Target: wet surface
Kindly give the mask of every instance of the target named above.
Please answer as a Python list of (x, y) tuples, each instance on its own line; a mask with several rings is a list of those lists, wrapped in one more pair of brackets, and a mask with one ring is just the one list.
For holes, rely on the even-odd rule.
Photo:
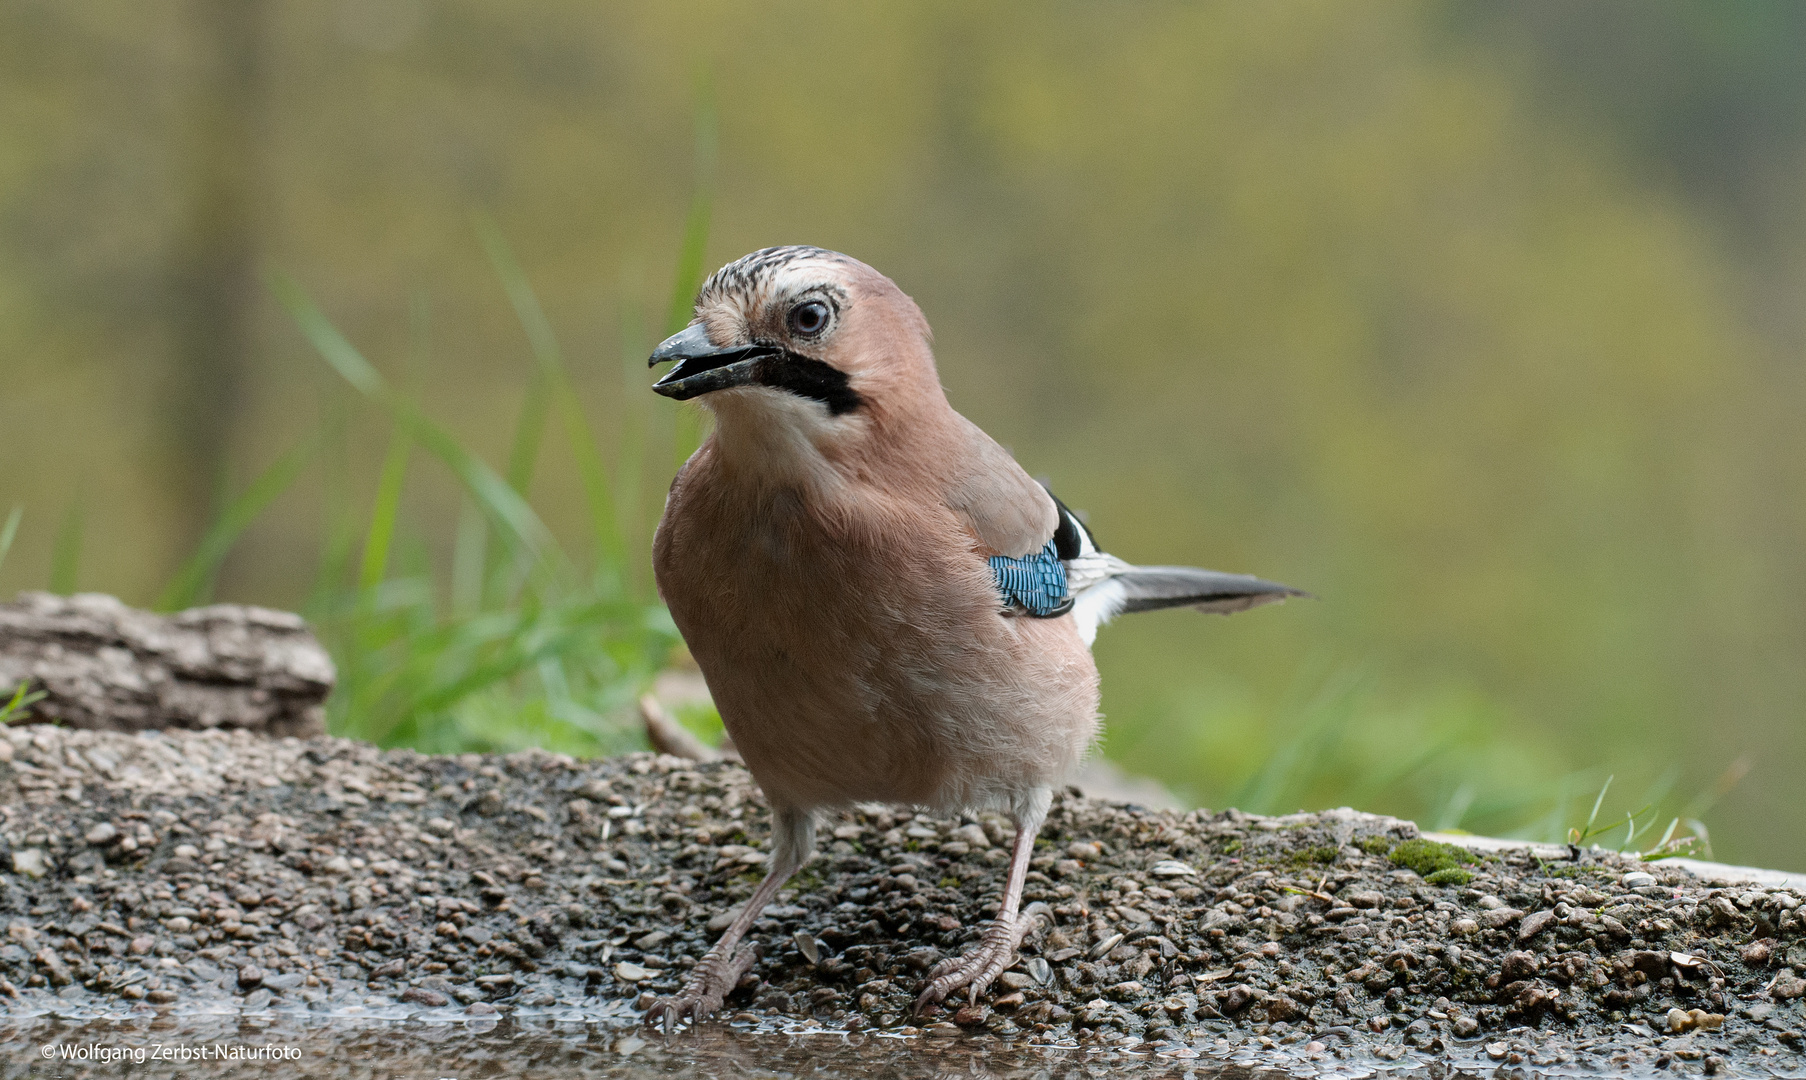
[(52, 1077), (238, 1075), (254, 1069), (271, 1074), (352, 1078), (485, 1077), (815, 1077), (824, 1080), (908, 1080), (959, 1076), (1056, 1080), (1109, 1076), (1203, 1078), (1417, 1076), (1438, 1080), (1477, 1073), (1442, 1058), (1365, 1064), (1337, 1057), (1335, 1051), (1315, 1041), (1288, 1046), (1245, 1038), (1215, 1046), (1151, 1045), (1069, 1047), (968, 1035), (917, 1038), (714, 1024), (666, 1038), (637, 1027), (476, 1018), (435, 1023), (340, 1020), (312, 1025), (221, 1017), (75, 1023), (47, 1020), (0, 1029), (0, 1076)]
[(485, 1016), (401, 1021), (356, 1018), (222, 1015), (148, 1016), (76, 1023), (47, 1016), (0, 1026), (0, 1078), (183, 1077), (258, 1075), (383, 1080), (509, 1077), (604, 1077), (639, 1080), (661, 1077), (808, 1077), (823, 1080), (904, 1080), (979, 1077), (1012, 1080), (1076, 1080), (1099, 1077), (1193, 1080), (1357, 1080), (1370, 1077), (1420, 1080), (1522, 1080), (1544, 1076), (1798, 1076), (1802, 1073), (1752, 1063), (1706, 1070), (1698, 1059), (1677, 1058), (1662, 1066), (1539, 1049), (1539, 1040), (1481, 1041), (1435, 1053), (1378, 1054), (1351, 1033), (1273, 1038), (1231, 1031), (1186, 1042), (1125, 1040), (1115, 1045), (1001, 1039), (985, 1034), (914, 1035), (831, 1031), (811, 1026), (715, 1022), (668, 1037), (630, 1023), (561, 1022), (554, 1019)]

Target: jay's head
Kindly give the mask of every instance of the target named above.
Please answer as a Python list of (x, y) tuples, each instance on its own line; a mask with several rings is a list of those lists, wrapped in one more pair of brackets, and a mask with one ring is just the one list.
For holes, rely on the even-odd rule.
[(649, 362), (678, 364), (654, 385), (654, 391), (677, 400), (697, 399), (715, 411), (812, 424), (840, 420), (856, 422), (877, 408), (892, 407), (928, 391), (939, 394), (925, 319), (913, 301), (883, 275), (849, 256), (813, 247), (789, 246), (758, 250), (719, 269), (701, 286), (692, 325), (658, 345)]

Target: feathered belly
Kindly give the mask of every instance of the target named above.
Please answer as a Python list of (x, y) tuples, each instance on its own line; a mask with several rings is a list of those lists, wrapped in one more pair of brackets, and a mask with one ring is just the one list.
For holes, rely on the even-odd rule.
[(1095, 667), (1070, 618), (1034, 619), (1001, 616), (983, 561), (921, 573), (901, 588), (895, 574), (876, 582), (826, 557), (813, 575), (752, 574), (747, 563), (723, 570), (705, 591), (666, 587), (667, 602), (709, 684), (725, 724), (767, 796), (776, 803), (805, 807), (881, 801), (950, 808), (1004, 805), (1022, 791), (1062, 780), (1075, 770), (1096, 731), (1097, 681)]

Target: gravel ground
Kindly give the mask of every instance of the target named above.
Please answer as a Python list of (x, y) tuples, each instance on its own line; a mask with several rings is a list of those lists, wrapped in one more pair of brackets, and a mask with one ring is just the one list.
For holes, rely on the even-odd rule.
[[(1541, 1071), (1806, 1072), (1806, 915), (1800, 891), (1766, 886), (1715, 887), (1678, 868), (1592, 851), (1546, 862), (1531, 851), (1465, 852), (1421, 839), (1412, 823), (1343, 811), (1281, 817), (1145, 810), (1064, 795), (1054, 802), (1026, 894), (1045, 924), (984, 1003), (915, 1020), (907, 1013), (923, 971), (976, 936), (1002, 885), (1007, 835), (1002, 819), (943, 820), (873, 807), (826, 823), (822, 852), (756, 925), (763, 958), (731, 999), (724, 1020), (751, 1031), (843, 1030), (892, 1048), (891, 1035), (1044, 1045), (1056, 1053), (1133, 1053), (1279, 1064), (1297, 1075), (1345, 1071), (1356, 1061), (1383, 1068), (1520, 1067)], [(761, 873), (766, 812), (744, 769), (647, 754), (582, 763), (554, 754), (430, 757), (334, 739), (269, 739), (223, 732), (121, 734), (38, 727), (0, 731), (0, 1020), (10, 1025), (189, 1017), (233, 1011), (297, 1024), (342, 1017), (631, 1023), (640, 996), (672, 990)]]

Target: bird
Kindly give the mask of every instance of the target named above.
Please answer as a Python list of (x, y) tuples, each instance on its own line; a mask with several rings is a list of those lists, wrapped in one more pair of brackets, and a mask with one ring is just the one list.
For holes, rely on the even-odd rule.
[(718, 269), (700, 286), (691, 323), (654, 349), (649, 364), (676, 363), (651, 389), (667, 398), (698, 403), (713, 414), (713, 430), (675, 476), (652, 545), (657, 590), (706, 681), (726, 730), (770, 806), (771, 838), (765, 878), (676, 992), (651, 1002), (645, 1020), (668, 1031), (712, 1014), (757, 960), (745, 937), (762, 910), (811, 855), (821, 815), (859, 803), (888, 803), (946, 813), (1000, 811), (1016, 829), (1000, 907), (970, 950), (932, 967), (915, 1003), (918, 1015), (962, 990), (973, 1004), (1012, 963), (1029, 924), (1019, 909), (1034, 842), (1057, 787), (1071, 778), (1098, 737), (1100, 680), (1090, 649), (1100, 625), (1123, 613), (1184, 606), (1228, 614), (1306, 593), (1255, 577), (1177, 566), (1136, 566), (1103, 552), (1087, 525), (979, 427), (952, 408), (939, 381), (928, 322), (917, 304), (885, 275), (850, 256), (807, 245), (757, 250)]

